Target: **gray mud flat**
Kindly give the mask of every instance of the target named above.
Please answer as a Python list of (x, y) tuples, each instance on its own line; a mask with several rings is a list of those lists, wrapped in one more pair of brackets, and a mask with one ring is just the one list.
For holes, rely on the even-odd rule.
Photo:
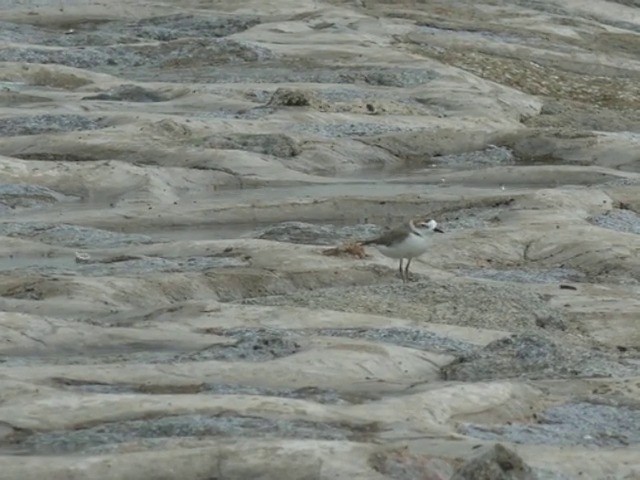
[(35, 115), (29, 116), (7, 117), (0, 119), (0, 133), (4, 136), (33, 135), (48, 133), (66, 132), (90, 130), (101, 128), (100, 122), (78, 115)]
[(153, 242), (150, 237), (142, 235), (129, 235), (111, 231), (75, 225), (20, 222), (5, 222), (0, 225), (0, 233), (4, 236), (32, 240), (51, 245), (78, 248), (93, 248), (97, 247), (106, 248), (112, 248)]
[(186, 415), (112, 423), (93, 427), (76, 429), (72, 432), (50, 432), (28, 436), (23, 440), (15, 443), (21, 454), (32, 453), (38, 454), (101, 453), (108, 452), (109, 448), (121, 443), (139, 439), (150, 448), (161, 446), (163, 438), (189, 437), (206, 437), (245, 436), (254, 437), (271, 436), (288, 438), (330, 440), (342, 440), (359, 436), (357, 432), (335, 425), (301, 421), (270, 421), (266, 419), (225, 415), (210, 417), (191, 415)]
[[(324, 0), (301, 2), (113, 2), (34, 0), (0, 3), (0, 480), (65, 480), (78, 477), (117, 480), (278, 478), (283, 480), (624, 479), (640, 478), (640, 234), (640, 23), (635, 2), (471, 2), (344, 2)], [(436, 219), (445, 233), (434, 235), (427, 253), (412, 260), (410, 282), (398, 279), (398, 262), (361, 243), (415, 217)]]
[(623, 406), (614, 406), (585, 403), (575, 403), (556, 406), (538, 414), (534, 424), (515, 424), (489, 428), (478, 425), (466, 425), (461, 427), (461, 431), (477, 438), (506, 440), (517, 443), (533, 443), (549, 445), (582, 445), (594, 447), (620, 447), (638, 444), (640, 440), (640, 411)]
[(595, 217), (590, 220), (596, 225), (605, 228), (627, 233), (640, 234), (640, 214), (627, 210), (612, 210)]

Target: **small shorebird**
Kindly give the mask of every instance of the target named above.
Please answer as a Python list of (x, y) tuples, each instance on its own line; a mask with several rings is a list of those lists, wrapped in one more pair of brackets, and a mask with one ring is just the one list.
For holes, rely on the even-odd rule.
[[(431, 243), (431, 233), (445, 233), (438, 226), (437, 222), (432, 219), (428, 221), (417, 221), (411, 220), (403, 227), (389, 231), (377, 238), (368, 241), (358, 242), (362, 245), (373, 245), (384, 255), (388, 257), (400, 260), (399, 267), (400, 276), (405, 283), (409, 278), (409, 268), (412, 258), (420, 256), (427, 251)], [(403, 259), (407, 259), (406, 265), (403, 270)]]

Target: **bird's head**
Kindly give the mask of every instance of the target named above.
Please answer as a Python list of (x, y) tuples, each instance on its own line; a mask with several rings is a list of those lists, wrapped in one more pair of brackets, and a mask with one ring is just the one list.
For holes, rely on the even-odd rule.
[(431, 219), (429, 220), (421, 220), (414, 223), (415, 228), (422, 231), (440, 233), (444, 233), (444, 231), (438, 227), (438, 223), (435, 220)]

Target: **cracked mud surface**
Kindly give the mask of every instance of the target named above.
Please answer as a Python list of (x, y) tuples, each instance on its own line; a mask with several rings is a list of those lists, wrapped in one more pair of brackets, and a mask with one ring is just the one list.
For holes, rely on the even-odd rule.
[[(640, 15), (635, 2), (449, 2), (316, 1), (304, 2), (92, 2), (33, 0), (0, 4), (0, 480), (60, 479), (78, 474), (104, 479), (213, 478), (343, 479), (494, 478), (509, 465), (505, 478), (568, 479), (628, 479), (640, 477), (640, 163), (639, 156)], [(413, 279), (404, 285), (397, 276), (397, 262), (353, 243), (374, 237), (414, 216), (434, 217), (445, 231), (412, 266)]]

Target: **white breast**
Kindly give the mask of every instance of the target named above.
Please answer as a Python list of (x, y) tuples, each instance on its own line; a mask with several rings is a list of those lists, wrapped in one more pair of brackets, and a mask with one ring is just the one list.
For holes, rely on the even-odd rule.
[(430, 242), (425, 238), (414, 234), (410, 234), (401, 242), (390, 246), (378, 245), (377, 248), (382, 254), (388, 257), (397, 259), (406, 258), (413, 258), (421, 255), (427, 251)]

